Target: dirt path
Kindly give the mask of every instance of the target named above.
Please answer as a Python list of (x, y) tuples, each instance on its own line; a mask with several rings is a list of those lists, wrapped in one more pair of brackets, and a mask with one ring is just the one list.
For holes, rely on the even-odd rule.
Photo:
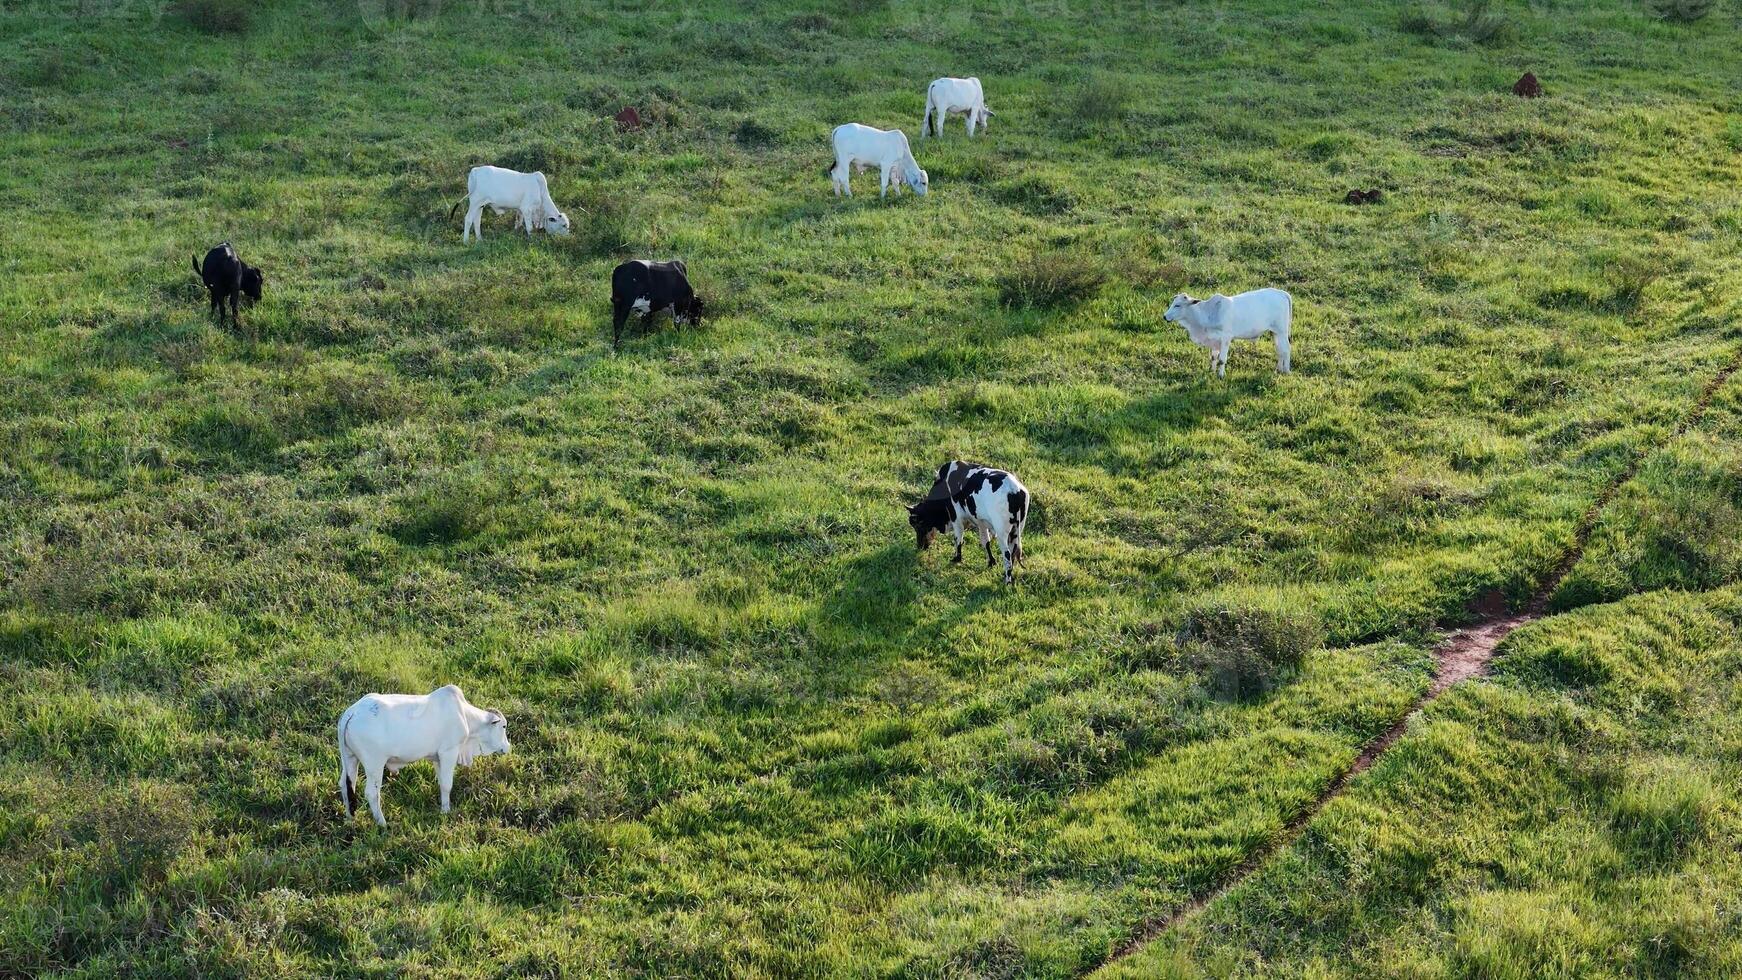
[(1482, 596), (1467, 611), (1475, 620), (1449, 633), (1434, 649), (1435, 669), (1432, 685), (1393, 725), (1367, 745), (1273, 840), (1251, 853), (1213, 889), (1168, 914), (1146, 922), (1135, 935), (1121, 944), (1094, 971), (1124, 959), (1237, 887), (1283, 849), (1295, 841), (1326, 804), (1337, 797), (1354, 777), (1368, 769), (1397, 741), (1420, 711), (1458, 683), (1484, 673), (1497, 648), (1511, 632), (1547, 615), (1549, 601), (1564, 578), (1578, 562), (1600, 517), (1619, 489), (1633, 479), (1646, 456), (1680, 437), (1702, 420), (1716, 394), (1742, 365), (1741, 350), (1707, 382), (1689, 412), (1662, 443), (1638, 450), (1621, 471), (1609, 481), (1581, 517), (1568, 548), (1526, 604), (1519, 611), (1508, 611), (1504, 597), (1497, 592)]

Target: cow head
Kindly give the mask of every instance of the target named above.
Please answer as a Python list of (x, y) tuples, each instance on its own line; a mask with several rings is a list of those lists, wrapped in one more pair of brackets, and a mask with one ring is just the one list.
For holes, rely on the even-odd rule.
[(1164, 316), (1165, 321), (1172, 323), (1178, 323), (1188, 310), (1199, 302), (1183, 292), (1174, 297)]
[(907, 182), (916, 193), (923, 196), (929, 192), (929, 176), (925, 170), (915, 167), (912, 172), (907, 175)]
[(553, 214), (546, 215), (544, 224), (545, 230), (549, 233), (562, 236), (566, 236), (570, 234), (571, 227), (569, 217), (564, 213), (559, 211)]
[(511, 745), (506, 733), (506, 719), (499, 711), (485, 710), (484, 725), (472, 733), (477, 743), (477, 756), (485, 756), (495, 754), (508, 754), (511, 750)]
[(700, 295), (692, 295), (677, 313), (683, 322), (693, 326), (700, 326), (702, 321), (704, 309), (704, 303)]
[(241, 291), (254, 302), (259, 302), (263, 296), (263, 273), (257, 268), (244, 266), (241, 281)]
[(916, 534), (917, 549), (924, 551), (939, 533), (947, 529), (954, 515), (954, 507), (948, 499), (933, 498), (908, 506), (909, 522)]
[(989, 118), (996, 114), (988, 106), (982, 105), (979, 114), (977, 125), (983, 132), (987, 127)]

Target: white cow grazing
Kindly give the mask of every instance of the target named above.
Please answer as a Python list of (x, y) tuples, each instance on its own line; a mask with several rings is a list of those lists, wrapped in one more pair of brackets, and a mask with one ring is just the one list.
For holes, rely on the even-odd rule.
[(367, 779), (366, 796), (372, 814), (379, 825), (386, 826), (380, 802), (382, 775), (420, 761), (433, 761), (437, 768), (442, 813), (450, 812), (450, 794), (456, 765), (470, 766), (475, 758), (511, 751), (503, 714), (471, 705), (457, 686), (447, 685), (427, 695), (368, 694), (349, 707), (340, 717), (337, 728), (341, 770), (338, 787), (348, 815), (354, 815), (356, 783), (359, 765)]
[[(514, 210), (519, 213), (523, 229), (529, 236), (536, 225), (553, 234), (566, 235), (570, 233), (569, 217), (557, 208), (550, 194), (546, 177), (542, 172), (524, 173), (509, 169), (486, 165), (473, 168), (469, 173), (467, 197), (461, 203), (469, 202), (463, 230), (463, 243), (474, 233), (482, 239), (481, 221), (483, 209), (488, 205), (496, 215)], [(457, 202), (450, 212), (450, 220), (459, 206)]]
[(1262, 288), (1230, 297), (1219, 293), (1199, 302), (1183, 292), (1174, 298), (1165, 315), (1165, 320), (1183, 324), (1192, 342), (1210, 349), (1210, 367), (1220, 377), (1224, 377), (1231, 341), (1239, 339), (1256, 339), (1267, 333), (1273, 334), (1277, 355), (1278, 372), (1290, 372), (1290, 334), (1292, 318), (1292, 298), (1288, 292), (1277, 288)]
[[(967, 134), (971, 139), (977, 127), (984, 131), (992, 112), (985, 104), (982, 84), (977, 77), (959, 78), (945, 77), (934, 80), (928, 87), (925, 114), (922, 120), (922, 138), (930, 134), (942, 138), (947, 115), (965, 115)], [(935, 124), (935, 133), (930, 132)]]
[(901, 185), (905, 184), (923, 196), (929, 191), (929, 177), (913, 157), (907, 136), (899, 130), (882, 130), (850, 122), (836, 128), (832, 135), (836, 161), (825, 173), (832, 178), (835, 194), (851, 196), (850, 178), (854, 164), (877, 166), (881, 174), (881, 196), (886, 196), (893, 177), (898, 193)]

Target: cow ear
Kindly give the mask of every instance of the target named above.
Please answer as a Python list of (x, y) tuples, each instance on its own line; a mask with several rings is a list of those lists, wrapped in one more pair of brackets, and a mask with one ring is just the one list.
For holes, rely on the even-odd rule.
[(503, 715), (496, 710), (486, 709), (486, 720), (487, 724), (501, 724), (505, 723), (505, 719)]

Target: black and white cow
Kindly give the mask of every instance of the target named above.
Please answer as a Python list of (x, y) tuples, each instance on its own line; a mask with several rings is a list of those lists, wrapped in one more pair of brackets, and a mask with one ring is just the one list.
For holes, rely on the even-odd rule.
[(1004, 561), (1004, 582), (1013, 584), (1015, 565), (1025, 563), (1020, 538), (1029, 511), (1030, 495), (1025, 486), (1013, 475), (1005, 471), (961, 461), (950, 461), (940, 467), (932, 489), (924, 500), (908, 507), (910, 525), (915, 531), (918, 550), (925, 550), (940, 531), (952, 533), (956, 548), (954, 562), (961, 563), (964, 533), (969, 523), (974, 526), (986, 551), (989, 567), (995, 566), (991, 542), (997, 539)]
[(700, 325), (704, 303), (693, 291), (687, 278), (687, 270), (683, 261), (653, 262), (632, 259), (617, 266), (612, 275), (612, 291), (614, 346), (620, 343), (622, 330), (631, 312), (642, 313), (643, 332), (647, 330), (655, 313), (667, 307), (671, 307), (674, 322)]
[(245, 294), (255, 303), (262, 298), (263, 275), (259, 269), (249, 266), (238, 257), (230, 242), (226, 241), (208, 251), (203, 266), (197, 257), (193, 258), (193, 270), (200, 276), (210, 295), (211, 310), (217, 313), (221, 324), (223, 319), (223, 303), (228, 300), (233, 325), (237, 320), (237, 308), (240, 296)]

